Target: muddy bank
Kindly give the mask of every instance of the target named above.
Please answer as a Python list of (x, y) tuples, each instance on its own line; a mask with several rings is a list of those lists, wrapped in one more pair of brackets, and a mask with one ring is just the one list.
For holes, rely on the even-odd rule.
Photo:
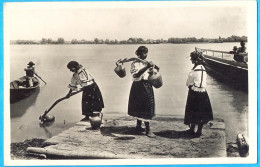
[(43, 147), (45, 139), (41, 139), (33, 138), (35, 139), (26, 140), (22, 142), (12, 143), (11, 144), (11, 151), (10, 156), (11, 154), (11, 159), (15, 160), (24, 159), (40, 159), (42, 158), (38, 155), (36, 155), (29, 153), (26, 151), (28, 147)]

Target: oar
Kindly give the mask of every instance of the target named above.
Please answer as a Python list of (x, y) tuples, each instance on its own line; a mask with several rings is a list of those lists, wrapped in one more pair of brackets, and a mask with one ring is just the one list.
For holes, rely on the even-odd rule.
[[(55, 105), (64, 100), (68, 98), (66, 96), (62, 98), (61, 98), (54, 102), (54, 103), (49, 109), (45, 111), (43, 115), (38, 118), (42, 121), (45, 121), (44, 118), (45, 120), (45, 117)], [(70, 96), (72, 96), (79, 93), (80, 92), (84, 91), (81, 89), (81, 90), (74, 92), (72, 92)]]
[(45, 83), (45, 86), (47, 84), (38, 74), (34, 73), (35, 75)]

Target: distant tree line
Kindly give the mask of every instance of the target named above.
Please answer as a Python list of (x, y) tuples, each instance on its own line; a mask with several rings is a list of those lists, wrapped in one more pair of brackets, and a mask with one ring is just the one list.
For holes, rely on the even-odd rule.
[(247, 42), (247, 37), (245, 36), (240, 37), (238, 36), (232, 35), (232, 36), (225, 38), (223, 38), (219, 37), (214, 39), (206, 38), (200, 38), (198, 39), (194, 37), (182, 38), (176, 38), (172, 37), (167, 40), (161, 39), (155, 39), (157, 40), (151, 39), (147, 39), (145, 40), (141, 38), (130, 38), (127, 40), (122, 40), (120, 41), (116, 39), (112, 40), (106, 39), (105, 40), (96, 38), (93, 40), (87, 40), (83, 39), (79, 40), (77, 39), (73, 39), (70, 41), (66, 41), (61, 37), (56, 40), (52, 40), (51, 38), (41, 38), (43, 39), (39, 41), (27, 40), (18, 40), (12, 41), (9, 43), (14, 44), (64, 44), (153, 44), (168, 43), (172, 43), (176, 44), (181, 43), (212, 43), (233, 42), (238, 42), (242, 41)]

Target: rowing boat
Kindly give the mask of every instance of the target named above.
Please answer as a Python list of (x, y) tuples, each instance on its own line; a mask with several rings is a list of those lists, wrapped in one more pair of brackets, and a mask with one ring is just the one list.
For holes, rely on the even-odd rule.
[(20, 78), (11, 82), (10, 83), (10, 101), (11, 103), (16, 102), (29, 96), (34, 93), (36, 89), (39, 89), (40, 82), (39, 81), (36, 77), (32, 77), (33, 85), (31, 88), (28, 84), (28, 81), (26, 77), (24, 76)]

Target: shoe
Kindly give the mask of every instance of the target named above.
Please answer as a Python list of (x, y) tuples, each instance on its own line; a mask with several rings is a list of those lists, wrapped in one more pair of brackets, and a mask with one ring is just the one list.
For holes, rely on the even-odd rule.
[(146, 136), (151, 138), (155, 138), (157, 136), (149, 130), (150, 131), (146, 131)]
[(150, 132), (145, 134), (147, 135), (146, 136), (151, 138), (155, 138), (156, 136), (154, 133)]
[(194, 135), (194, 137), (199, 138), (202, 134), (202, 132), (196, 132)]
[(193, 129), (188, 129), (190, 130), (186, 130), (185, 133), (191, 135), (195, 135), (195, 133)]
[(86, 117), (80, 120), (82, 121), (88, 121), (89, 120), (89, 116), (84, 116)]
[(135, 131), (139, 133), (144, 132), (145, 132), (145, 128), (139, 127), (141, 126), (136, 126), (136, 127)]

